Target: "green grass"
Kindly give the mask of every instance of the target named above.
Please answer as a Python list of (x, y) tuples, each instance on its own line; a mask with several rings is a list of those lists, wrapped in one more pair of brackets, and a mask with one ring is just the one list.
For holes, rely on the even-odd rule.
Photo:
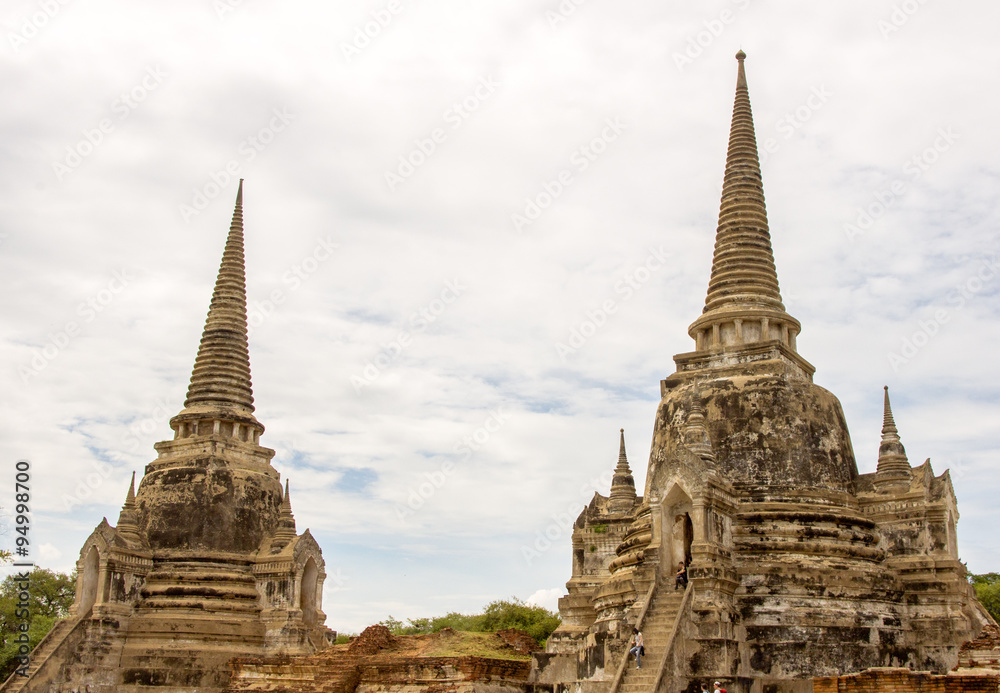
[(422, 657), (455, 657), (474, 656), (488, 658), (523, 661), (531, 660), (529, 655), (521, 655), (505, 645), (498, 637), (491, 633), (456, 632), (452, 635), (439, 636), (434, 644), (422, 653)]

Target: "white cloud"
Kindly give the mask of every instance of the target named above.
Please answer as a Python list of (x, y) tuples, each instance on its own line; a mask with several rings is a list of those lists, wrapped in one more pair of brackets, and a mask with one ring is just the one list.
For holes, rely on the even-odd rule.
[[(758, 137), (777, 140), (762, 169), (776, 259), (785, 303), (803, 325), (799, 351), (817, 367), (817, 381), (842, 399), (862, 472), (875, 468), (883, 384), (889, 384), (903, 441), (914, 463), (932, 456), (938, 473), (951, 466), (960, 504), (960, 552), (975, 572), (997, 569), (990, 500), (998, 486), (988, 462), (996, 452), (998, 286), (990, 280), (958, 309), (954, 292), (983, 259), (999, 252), (994, 98), (996, 3), (926, 4), (886, 38), (879, 28), (892, 6), (858, 1), (789, 7), (768, 3), (725, 2), (735, 16), (682, 71), (674, 59), (722, 10), (642, 1), (627, 6), (588, 2), (553, 27), (538, 3), (417, 3), (404, 10), (349, 63), (340, 49), (383, 3), (242, 3), (221, 20), (203, 0), (148, 6), (99, 0), (67, 4), (25, 44), (0, 50), (0, 75), (15, 97), (0, 113), (3, 220), (0, 230), (0, 360), (0, 460), (31, 459), (33, 467), (33, 544), (54, 546), (67, 567), (101, 517), (116, 521), (133, 469), (141, 473), (182, 403), (225, 237), (236, 186), (218, 175), (234, 159), (245, 182), (248, 288), (252, 306), (280, 290), (284, 299), (253, 331), (251, 351), (256, 403), (279, 469), (290, 478), (298, 528), (312, 527), (331, 566), (348, 578), (346, 590), (326, 592), (331, 628), (356, 631), (391, 614), (398, 618), (476, 611), (489, 601), (568, 580), (571, 562), (568, 532), (528, 566), (521, 552), (567, 508), (584, 506), (581, 485), (614, 467), (620, 426), (641, 487), (661, 379), (673, 371), (672, 355), (691, 349), (686, 327), (700, 313), (708, 280), (735, 81), (735, 51), (743, 46)], [(669, 254), (661, 268), (564, 362), (555, 347), (608, 298), (619, 299), (615, 284), (662, 244)], [(468, 286), (359, 394), (350, 382), (458, 277)], [(510, 217), (567, 168), (574, 180), (529, 228), (517, 234)], [(383, 175), (438, 126), (448, 137), (393, 193)], [(942, 307), (951, 317), (906, 364), (894, 370), (887, 357)], [(863, 234), (849, 241), (843, 229), (896, 178), (907, 184)], [(583, 170), (570, 159), (615, 117), (628, 129)], [(395, 510), (447, 461), (456, 467), (403, 523)], [(445, 114), (472, 94), (483, 77), (499, 86), (453, 129)], [(510, 419), (475, 451), (456, 450), (500, 406)], [(918, 175), (903, 169), (932, 146), (942, 127), (960, 136)], [(187, 224), (180, 210), (216, 176), (221, 188)], [(789, 133), (788, 121), (816, 89), (830, 95)], [(337, 245), (330, 258), (295, 279), (321, 238)], [(161, 77), (134, 107), (116, 108), (152, 70)], [(38, 8), (26, 0), (9, 9), (9, 29)], [(274, 137), (264, 132), (277, 109), (295, 116)], [(82, 157), (71, 173), (59, 179), (52, 168), (71, 154)], [(102, 293), (123, 269), (130, 278), (121, 291)], [(11, 498), (11, 474), (0, 475), (0, 499)]]
[(57, 564), (62, 557), (62, 552), (57, 547), (50, 543), (43, 543), (38, 548), (38, 562), (44, 566), (52, 566)]
[(535, 591), (526, 601), (527, 604), (540, 606), (551, 611), (558, 613), (558, 600), (567, 593), (563, 588), (552, 588), (550, 589), (540, 589)]

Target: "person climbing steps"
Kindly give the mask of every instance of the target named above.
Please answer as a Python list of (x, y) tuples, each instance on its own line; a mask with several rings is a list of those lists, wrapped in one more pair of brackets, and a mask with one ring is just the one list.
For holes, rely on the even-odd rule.
[(633, 647), (629, 650), (629, 654), (635, 656), (636, 662), (636, 669), (641, 669), (641, 658), (644, 654), (643, 637), (641, 632), (637, 628), (633, 627)]

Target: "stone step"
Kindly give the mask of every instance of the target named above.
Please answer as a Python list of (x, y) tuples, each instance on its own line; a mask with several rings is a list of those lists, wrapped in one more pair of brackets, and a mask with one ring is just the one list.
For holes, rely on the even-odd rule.
[(140, 612), (132, 618), (129, 627), (130, 637), (149, 635), (153, 636), (161, 634), (176, 638), (178, 633), (183, 633), (187, 637), (200, 635), (223, 634), (229, 637), (264, 637), (264, 628), (260, 622), (254, 619), (229, 616), (225, 617), (217, 614), (210, 617), (204, 614), (181, 614)]
[(653, 625), (644, 625), (640, 627), (640, 631), (642, 632), (644, 637), (650, 633), (669, 633), (675, 624), (672, 622)]
[(665, 651), (665, 644), (675, 626), (684, 592), (671, 590), (665, 587), (661, 587), (649, 608), (640, 629), (644, 637), (646, 653), (643, 657), (643, 668), (636, 670), (634, 663), (634, 657), (630, 657), (616, 693), (650, 693), (657, 677), (659, 663)]
[(16, 693), (22, 690), (30, 679), (58, 647), (69, 632), (78, 622), (64, 619), (57, 622), (44, 639), (42, 643), (31, 652), (27, 677), (19, 676), (16, 671), (4, 682), (0, 682), (0, 692), (5, 693)]

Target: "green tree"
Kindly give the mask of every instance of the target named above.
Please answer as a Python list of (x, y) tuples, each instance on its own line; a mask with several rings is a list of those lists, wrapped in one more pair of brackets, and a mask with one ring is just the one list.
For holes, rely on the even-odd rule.
[(509, 600), (496, 600), (487, 605), (483, 614), (483, 631), (492, 632), (508, 628), (516, 628), (525, 631), (540, 643), (544, 642), (560, 623), (560, 618), (555, 614), (538, 605), (529, 605), (514, 596)]
[(409, 619), (407, 625), (391, 616), (380, 622), (395, 635), (412, 635), (438, 632), (445, 628), (468, 632), (495, 632), (502, 629), (515, 628), (525, 631), (542, 644), (561, 622), (559, 616), (539, 606), (529, 605), (513, 596), (510, 600), (495, 600), (485, 607), (483, 613), (471, 615), (451, 612), (442, 617)]
[(443, 616), (432, 619), (432, 632), (438, 632), (446, 628), (450, 628), (456, 631), (477, 632), (483, 632), (482, 622), (483, 618), (482, 614), (470, 615), (463, 614), (456, 612), (451, 612)]
[[(75, 575), (68, 575), (37, 567), (30, 573), (27, 608), (30, 614), (29, 637), (29, 647), (34, 648), (43, 637), (50, 631), (56, 620), (66, 616), (75, 596)], [(17, 612), (21, 583), (17, 582), (16, 575), (10, 575), (0, 583), (0, 680), (5, 679), (16, 667), (19, 644), (15, 640), (23, 620)]]
[(405, 626), (403, 622), (389, 615), (386, 619), (380, 621), (378, 625), (382, 625), (388, 628), (393, 635), (403, 635), (402, 631)]
[(996, 573), (988, 573), (979, 575), (970, 575), (969, 578), (974, 587), (978, 599), (996, 621), (1000, 621), (1000, 574)]

